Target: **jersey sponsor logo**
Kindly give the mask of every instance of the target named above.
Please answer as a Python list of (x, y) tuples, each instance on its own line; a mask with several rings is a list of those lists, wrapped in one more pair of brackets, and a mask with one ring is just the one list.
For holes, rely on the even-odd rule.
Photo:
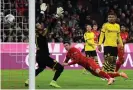
[(118, 33), (118, 31), (116, 30), (107, 30), (109, 34), (110, 33)]

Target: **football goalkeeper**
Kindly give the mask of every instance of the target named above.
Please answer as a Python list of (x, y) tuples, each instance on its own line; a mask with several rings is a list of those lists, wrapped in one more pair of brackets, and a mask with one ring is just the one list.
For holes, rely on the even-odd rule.
[[(38, 76), (46, 67), (47, 66), (55, 71), (55, 73), (53, 79), (50, 83), (51, 86), (58, 88), (60, 87), (56, 82), (59, 77), (61, 74), (64, 68), (63, 66), (54, 59), (49, 56), (50, 54), (49, 55), (48, 43), (46, 37), (46, 35), (48, 30), (49, 24), (47, 28), (44, 28), (43, 21), (42, 23), (42, 18), (44, 14), (45, 10), (46, 12), (47, 7), (45, 3), (44, 3), (40, 5), (41, 11), (39, 19), (39, 21), (36, 25), (36, 42), (35, 40), (37, 49), (36, 54), (36, 62), (38, 63), (38, 67), (40, 68), (36, 69), (35, 74), (35, 76)], [(63, 12), (63, 8), (62, 7), (58, 7), (60, 8), (57, 8), (57, 11), (56, 18), (61, 16)], [(29, 81), (28, 79), (25, 83), (26, 87), (27, 85), (28, 87)]]

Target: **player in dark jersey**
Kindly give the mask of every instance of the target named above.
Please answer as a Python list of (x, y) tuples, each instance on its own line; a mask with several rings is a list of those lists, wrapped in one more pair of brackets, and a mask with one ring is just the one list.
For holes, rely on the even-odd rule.
[[(39, 7), (41, 7), (41, 11), (39, 19), (39, 21), (36, 25), (36, 38), (35, 40), (37, 49), (36, 54), (36, 61), (38, 64), (38, 69), (36, 69), (35, 74), (35, 76), (38, 76), (46, 67), (47, 66), (55, 71), (55, 74), (52, 81), (50, 82), (50, 86), (52, 86), (58, 88), (60, 87), (56, 82), (60, 75), (64, 69), (64, 67), (54, 59), (49, 56), (50, 55), (49, 51), (48, 44), (46, 36), (48, 30), (49, 24), (47, 28), (44, 28), (43, 22), (41, 21), (45, 10), (46, 10), (47, 7), (45, 3), (44, 3)], [(63, 12), (63, 8), (59, 7), (61, 8), (57, 8), (57, 12), (58, 16), (62, 14)], [(28, 79), (25, 83), (25, 84), (27, 87), (29, 83)]]
[[(89, 71), (94, 75), (102, 78), (106, 78), (108, 81), (108, 85), (112, 84), (114, 80), (113, 78), (116, 77), (121, 76), (125, 78), (128, 78), (126, 74), (123, 72), (119, 73), (117, 72), (113, 72), (109, 73), (109, 72), (107, 73), (100, 69), (100, 66), (92, 59), (94, 58), (87, 57), (83, 55), (82, 54), (77, 48), (71, 47), (71, 45), (69, 41), (64, 41), (64, 46), (67, 51), (68, 51), (66, 55), (66, 58), (63, 64), (64, 66), (76, 64), (80, 65), (85, 68), (85, 69)], [(68, 63), (68, 62), (71, 58), (72, 61)]]

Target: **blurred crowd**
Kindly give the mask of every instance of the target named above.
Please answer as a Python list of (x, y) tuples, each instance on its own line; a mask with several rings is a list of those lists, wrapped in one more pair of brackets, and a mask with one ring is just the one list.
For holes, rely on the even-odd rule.
[[(93, 30), (96, 30), (100, 32), (101, 27), (103, 23), (107, 21), (107, 16), (108, 12), (115, 12), (117, 15), (117, 23), (126, 27), (126, 29), (124, 32), (128, 33), (129, 37), (129, 39), (132, 43), (133, 39), (133, 0), (35, 0), (36, 2), (36, 22), (37, 22), (39, 18), (40, 8), (40, 4), (46, 2), (48, 7), (45, 13), (44, 20), (44, 24), (46, 27), (48, 23), (51, 23), (51, 26), (47, 35), (49, 42), (62, 42), (64, 37), (65, 38), (69, 38), (72, 42), (80, 43), (84, 42), (83, 37), (85, 30), (85, 25), (87, 24), (91, 25)], [(10, 27), (4, 24), (2, 20), (1, 25), (1, 42), (28, 42), (28, 0), (1, 0), (1, 14), (3, 17), (8, 14), (11, 13), (15, 16), (16, 23), (12, 26)], [(54, 14), (56, 14), (56, 8), (60, 6), (64, 8), (64, 16), (58, 19), (57, 19), (56, 23), (52, 21), (54, 21)]]

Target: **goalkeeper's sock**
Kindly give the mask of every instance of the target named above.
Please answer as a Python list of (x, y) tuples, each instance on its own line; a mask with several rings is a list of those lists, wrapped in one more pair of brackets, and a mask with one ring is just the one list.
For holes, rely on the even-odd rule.
[(120, 69), (121, 65), (121, 61), (120, 63), (119, 59), (116, 63), (116, 67), (115, 72), (116, 72)]
[(57, 80), (61, 73), (57, 71), (56, 71), (54, 76), (53, 79), (55, 82)]
[(64, 69), (64, 67), (58, 64), (57, 64), (55, 68), (59, 68), (54, 71), (56, 71), (54, 76), (53, 79), (55, 82), (57, 80), (63, 71)]

